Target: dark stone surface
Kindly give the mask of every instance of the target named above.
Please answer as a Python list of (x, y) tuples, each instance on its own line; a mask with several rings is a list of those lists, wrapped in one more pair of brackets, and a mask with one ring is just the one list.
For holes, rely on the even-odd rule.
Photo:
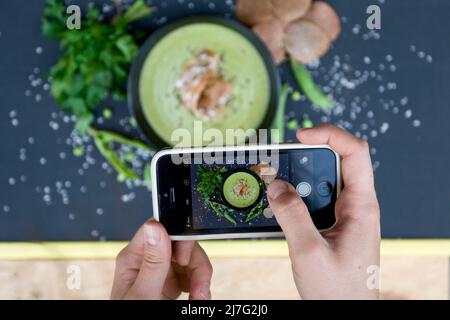
[[(346, 70), (345, 79), (355, 78), (353, 72), (376, 71), (375, 76), (354, 89), (333, 90), (334, 95), (346, 109), (340, 114), (333, 114), (323, 119), (324, 113), (315, 110), (305, 101), (289, 102), (288, 117), (301, 117), (307, 114), (316, 123), (323, 121), (350, 125), (349, 130), (366, 134), (374, 150), (373, 160), (376, 168), (376, 183), (382, 210), (382, 229), (384, 237), (427, 238), (450, 237), (450, 171), (448, 167), (450, 155), (450, 89), (450, 45), (448, 41), (450, 2), (442, 0), (388, 1), (384, 5), (377, 1), (348, 0), (344, 1), (332, 1), (343, 20), (343, 33), (314, 74), (318, 83), (327, 84), (331, 79), (327, 75), (339, 57), (340, 71)], [(35, 79), (39, 77), (56, 61), (58, 54), (57, 44), (46, 39), (41, 34), (40, 29), (43, 1), (18, 0), (0, 2), (0, 130), (1, 139), (0, 174), (0, 241), (117, 240), (128, 239), (140, 224), (151, 215), (151, 194), (143, 187), (130, 189), (117, 182), (114, 174), (108, 174), (101, 166), (102, 161), (95, 149), (92, 156), (98, 161), (87, 169), (82, 169), (84, 159), (72, 156), (72, 147), (66, 143), (72, 125), (63, 122), (53, 99), (41, 86), (32, 87), (29, 75), (40, 69)], [(158, 11), (152, 18), (138, 24), (149, 32), (159, 25), (188, 15), (201, 14), (216, 14), (234, 16), (228, 1), (216, 1), (213, 8), (208, 1), (152, 1)], [(367, 6), (373, 2), (381, 6), (382, 29), (378, 32), (381, 38), (364, 40)], [(103, 127), (123, 130), (119, 120), (129, 116), (126, 103), (111, 103), (114, 110), (114, 119), (104, 123)], [(71, 186), (65, 187), (70, 201), (65, 205), (56, 191), (57, 181), (63, 184), (68, 180)], [(47, 205), (43, 199), (45, 186), (51, 187), (52, 205)], [(288, 70), (285, 66), (282, 71), (283, 79), (295, 85)], [(352, 100), (355, 105), (361, 104), (361, 112), (352, 117)], [(121, 197), (132, 192), (135, 197), (132, 201), (124, 202)], [(383, 134), (378, 131), (384, 122), (389, 123), (389, 129)], [(59, 124), (58, 130), (53, 130), (49, 124), (53, 120)], [(407, 110), (413, 111), (410, 119), (404, 116)], [(377, 130), (377, 137), (371, 137), (371, 130)], [(20, 158), (21, 152), (27, 154), (24, 162)], [(36, 53), (37, 46), (42, 48), (41, 55)], [(59, 158), (62, 151), (67, 155), (64, 159)], [(337, 82), (345, 83), (341, 74)], [(41, 100), (36, 103), (36, 95), (41, 95)], [(293, 138), (293, 131), (288, 133), (288, 138)], [(395, 71), (390, 70), (390, 65), (395, 65)], [(380, 64), (384, 64), (385, 70), (380, 70)], [(131, 130), (130, 134), (137, 136), (137, 132)], [(390, 106), (384, 110), (384, 102)], [(45, 157), (45, 165), (39, 162)], [(380, 93), (380, 84), (385, 90)]]

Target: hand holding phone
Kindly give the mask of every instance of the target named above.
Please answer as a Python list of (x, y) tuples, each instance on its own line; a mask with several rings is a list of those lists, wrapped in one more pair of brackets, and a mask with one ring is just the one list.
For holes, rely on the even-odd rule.
[(155, 155), (152, 161), (153, 187), (153, 216), (164, 225), (173, 240), (223, 239), (238, 238), (279, 237), (283, 235), (267, 199), (267, 187), (275, 178), (287, 180), (294, 185), (298, 197), (304, 200), (316, 227), (321, 230), (328, 230), (335, 224), (334, 205), (340, 190), (340, 170), (339, 157), (328, 145), (318, 145), (285, 144), (281, 145), (261, 145), (226, 147), (171, 149), (162, 151)]
[(380, 211), (375, 191), (373, 173), (368, 145), (365, 141), (358, 139), (341, 129), (328, 125), (324, 125), (315, 128), (298, 131), (297, 136), (302, 143), (313, 144), (328, 144), (342, 156), (342, 174), (344, 186), (336, 202), (335, 210), (337, 221), (335, 227), (331, 230), (320, 233), (316, 229), (306, 206), (297, 196), (293, 187), (283, 181), (276, 181), (269, 186), (268, 192), (270, 205), (285, 235), (288, 244), (295, 282), (301, 297), (305, 299), (378, 299), (380, 263)]

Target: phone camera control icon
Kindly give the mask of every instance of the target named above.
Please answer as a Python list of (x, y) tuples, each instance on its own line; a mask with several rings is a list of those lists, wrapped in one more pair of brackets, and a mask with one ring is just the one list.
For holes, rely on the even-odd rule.
[(189, 180), (184, 180), (183, 182), (184, 186), (189, 186), (190, 182)]
[(309, 160), (308, 157), (304, 156), (299, 160), (299, 162), (302, 166), (303, 165), (307, 164)]
[(323, 181), (318, 184), (317, 189), (318, 194), (325, 197), (330, 195), (332, 193), (333, 187), (331, 183), (327, 181)]
[(311, 185), (307, 182), (301, 182), (297, 185), (296, 189), (297, 193), (302, 197), (306, 197), (309, 196), (312, 190)]

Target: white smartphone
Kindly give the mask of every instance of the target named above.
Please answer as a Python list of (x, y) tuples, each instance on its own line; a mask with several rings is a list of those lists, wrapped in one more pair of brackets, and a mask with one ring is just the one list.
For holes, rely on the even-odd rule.
[(268, 184), (276, 178), (286, 180), (292, 184), (309, 209), (313, 222), (320, 231), (332, 228), (336, 221), (334, 212), (335, 202), (341, 189), (340, 161), (339, 156), (327, 145), (278, 144), (276, 145), (261, 145), (168, 149), (158, 152), (153, 158), (151, 163), (153, 212), (154, 218), (162, 223), (173, 240), (191, 240), (283, 237), (282, 232), (268, 203), (266, 192)]

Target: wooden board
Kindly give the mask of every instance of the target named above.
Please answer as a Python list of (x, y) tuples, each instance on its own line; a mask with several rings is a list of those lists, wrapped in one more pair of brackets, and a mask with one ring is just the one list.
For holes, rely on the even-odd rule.
[[(65, 261), (0, 261), (0, 299), (109, 299), (114, 269), (114, 260), (67, 260)], [(212, 284), (212, 295), (214, 299), (298, 299), (299, 297), (292, 279), (290, 263), (289, 258), (258, 258), (254, 257), (242, 258), (211, 258), (214, 269)], [(382, 258), (381, 287), (382, 299), (449, 299), (449, 257), (402, 257), (390, 256)], [(73, 265), (79, 266), (81, 273), (81, 290), (69, 290), (66, 285), (67, 277), (67, 268)]]

